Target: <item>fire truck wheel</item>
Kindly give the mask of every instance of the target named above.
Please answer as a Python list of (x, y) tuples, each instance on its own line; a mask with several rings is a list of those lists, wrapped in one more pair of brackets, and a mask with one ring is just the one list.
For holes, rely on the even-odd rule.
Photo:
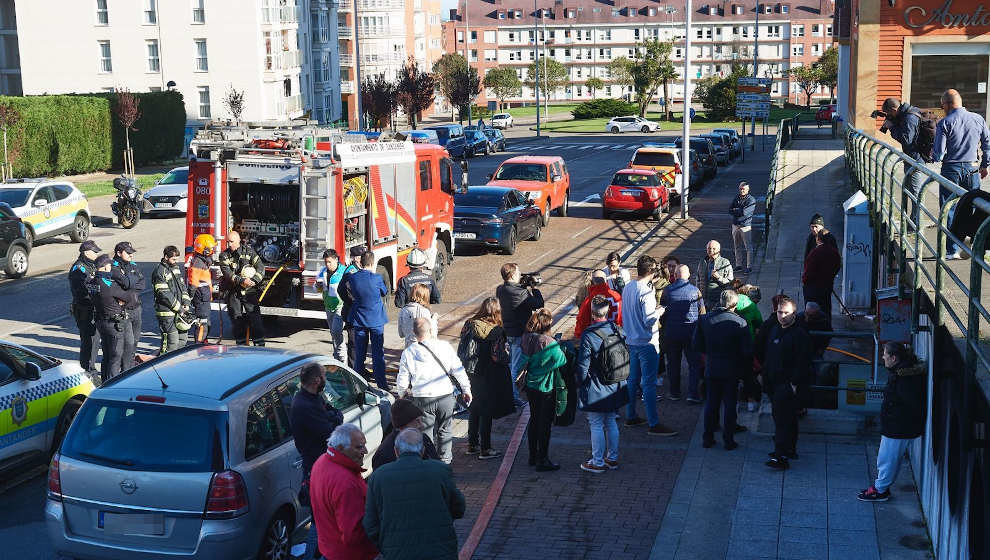
[(433, 268), (433, 279), (437, 289), (442, 292), (447, 271), (451, 260), (449, 251), (446, 243), (438, 239), (437, 244), (436, 259)]

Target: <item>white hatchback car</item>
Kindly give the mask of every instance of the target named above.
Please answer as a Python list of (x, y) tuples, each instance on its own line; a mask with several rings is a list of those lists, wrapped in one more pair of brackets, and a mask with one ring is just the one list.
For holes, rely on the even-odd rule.
[(496, 128), (505, 129), (513, 127), (513, 118), (511, 114), (505, 113), (496, 113), (491, 118), (491, 127)]
[(187, 210), (188, 190), (188, 167), (178, 167), (173, 169), (156, 182), (155, 186), (148, 190), (144, 195), (145, 205), (143, 212), (146, 214), (179, 212), (185, 214)]
[(614, 117), (608, 121), (605, 127), (605, 131), (613, 133), (628, 132), (637, 132), (647, 133), (656, 132), (659, 128), (659, 123), (637, 116), (624, 116), (622, 117)]
[(27, 240), (32, 246), (35, 241), (64, 234), (68, 234), (73, 242), (80, 243), (88, 239), (91, 225), (91, 215), (87, 197), (69, 181), (41, 179), (11, 179), (0, 184), (0, 201), (8, 204), (16, 215), (28, 226)]

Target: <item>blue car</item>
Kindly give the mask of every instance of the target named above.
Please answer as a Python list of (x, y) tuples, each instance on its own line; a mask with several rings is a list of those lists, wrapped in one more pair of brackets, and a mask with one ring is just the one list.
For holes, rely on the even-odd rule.
[(414, 143), (419, 143), (440, 144), (437, 133), (432, 130), (404, 130), (399, 133)]
[(467, 192), (454, 194), (454, 237), (458, 246), (465, 244), (498, 248), (508, 255), (514, 254), (519, 239), (539, 240), (542, 232), (542, 215), (540, 210), (525, 194), (514, 188), (491, 186), (473, 186), (468, 188)]
[(504, 134), (500, 129), (492, 128), (486, 128), (482, 130), (489, 139), (493, 152), (506, 151), (506, 140)]
[(489, 138), (483, 131), (474, 126), (467, 126), (465, 130), (466, 147), (465, 149), (467, 157), (473, 157), (480, 154), (488, 155), (492, 151)]
[(462, 126), (458, 124), (445, 124), (425, 128), (424, 130), (430, 130), (435, 132), (440, 144), (446, 148), (451, 157), (458, 158), (465, 157), (466, 142), (464, 130)]

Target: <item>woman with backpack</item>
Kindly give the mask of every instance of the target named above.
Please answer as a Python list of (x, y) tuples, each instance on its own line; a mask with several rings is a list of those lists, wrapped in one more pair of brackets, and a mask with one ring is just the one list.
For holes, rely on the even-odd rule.
[(492, 420), (514, 413), (513, 395), (509, 369), (510, 355), (507, 339), (502, 325), (501, 308), (497, 298), (490, 297), (483, 301), (476, 313), (463, 326), (457, 351), (470, 380), (473, 399), (469, 408), (468, 443), (467, 455), (477, 455), (481, 460), (498, 458), (501, 454), (492, 448), (491, 441)]
[(430, 287), (425, 284), (415, 284), (412, 288), (409, 300), (400, 311), (398, 319), (398, 331), (400, 336), (404, 338), (406, 348), (416, 342), (413, 326), (416, 318), (425, 318), (430, 321), (433, 338), (437, 337), (438, 327), (438, 316), (430, 310)]
[(520, 377), (524, 379), (524, 384), (531, 412), (528, 428), (529, 454), (529, 465), (542, 472), (559, 470), (560, 466), (549, 459), (548, 451), (552, 425), (556, 416), (563, 413), (566, 408), (566, 386), (559, 370), (566, 365), (567, 360), (559, 341), (549, 335), (553, 320), (552, 315), (544, 307), (533, 312), (526, 325), (525, 333), (521, 340), (521, 346), (523, 362)]
[(582, 333), (576, 368), (578, 407), (587, 414), (591, 435), (592, 458), (579, 466), (583, 470), (593, 473), (601, 473), (619, 467), (618, 459), (619, 433), (616, 417), (617, 410), (629, 402), (629, 395), (626, 380), (629, 374), (629, 353), (622, 328), (607, 319), (611, 303), (601, 295), (593, 297), (590, 303), (591, 323)]

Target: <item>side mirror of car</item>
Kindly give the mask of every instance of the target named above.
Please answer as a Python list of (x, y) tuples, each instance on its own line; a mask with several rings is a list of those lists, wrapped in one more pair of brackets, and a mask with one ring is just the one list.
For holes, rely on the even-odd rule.
[(25, 362), (25, 370), (23, 375), (23, 379), (30, 381), (35, 381), (41, 379), (41, 368), (38, 364), (31, 362)]
[(48, 202), (47, 200), (43, 199), (36, 199), (33, 204), (36, 207), (40, 207), (44, 206), (49, 203)]
[(560, 181), (562, 178), (562, 176), (560, 175), (552, 175), (551, 177), (552, 181)]
[(367, 391), (362, 394), (362, 404), (367, 405), (371, 405), (373, 406), (378, 404), (380, 400), (378, 396), (373, 393), (369, 391)]

